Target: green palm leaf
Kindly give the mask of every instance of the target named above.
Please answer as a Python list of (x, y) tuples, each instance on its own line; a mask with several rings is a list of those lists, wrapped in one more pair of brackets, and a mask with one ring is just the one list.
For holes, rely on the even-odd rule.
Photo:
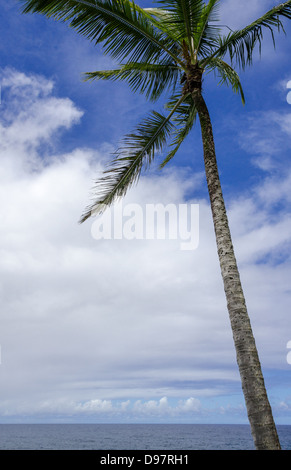
[(195, 47), (197, 54), (201, 57), (206, 57), (210, 55), (217, 46), (217, 42), (220, 31), (220, 27), (214, 23), (219, 21), (218, 10), (220, 0), (209, 0), (208, 4), (205, 4), (201, 15), (201, 19), (198, 25), (197, 40), (195, 43)]
[(173, 25), (175, 25), (176, 30), (179, 30), (179, 42), (185, 41), (187, 43), (189, 50), (190, 56), (194, 61), (194, 39), (197, 34), (197, 27), (201, 18), (204, 3), (203, 0), (161, 0), (157, 3), (163, 4), (167, 10), (171, 12), (171, 16), (170, 20)]
[(157, 60), (166, 57), (170, 57), (178, 63), (180, 59), (175, 55), (176, 47), (171, 38), (157, 30), (151, 22), (135, 7), (134, 3), (127, 0), (62, 0), (58, 1), (54, 0), (20, 0), (24, 5), (23, 13), (36, 12), (67, 22), (80, 33), (96, 43), (104, 42), (104, 51), (115, 58), (122, 60), (128, 59), (132, 61), (141, 60), (146, 61)]
[(246, 27), (244, 29), (232, 32), (222, 38), (219, 39), (218, 47), (211, 57), (205, 60), (204, 65), (214, 56), (219, 57), (223, 57), (227, 52), (229, 55), (232, 63), (238, 63), (240, 67), (244, 68), (252, 63), (253, 50), (258, 43), (260, 51), (263, 37), (263, 31), (267, 28), (270, 32), (275, 46), (275, 41), (274, 30), (284, 31), (284, 27), (282, 22), (281, 17), (291, 19), (291, 0), (290, 0), (271, 9), (264, 15)]
[(221, 79), (219, 83), (224, 84), (231, 85), (234, 92), (240, 94), (243, 104), (245, 104), (245, 99), (243, 89), (239, 77), (237, 73), (230, 65), (218, 58), (213, 58), (208, 63), (206, 68), (210, 71), (218, 72)]
[[(197, 110), (194, 103), (192, 96), (190, 94), (186, 96), (184, 101), (177, 108), (173, 120), (176, 126), (172, 134), (172, 141), (171, 146), (173, 148), (168, 154), (163, 161), (160, 166), (161, 169), (175, 156), (179, 149), (181, 145), (186, 138), (195, 123), (197, 115)], [(166, 107), (171, 109), (176, 101), (178, 97), (174, 95), (166, 106)]]
[(182, 96), (178, 101), (171, 111), (166, 117), (159, 113), (154, 111), (139, 124), (134, 133), (125, 136), (122, 146), (116, 151), (114, 160), (111, 163), (110, 169), (105, 171), (103, 177), (96, 183), (96, 190), (98, 197), (86, 211), (79, 222), (82, 223), (94, 213), (101, 213), (107, 207), (114, 203), (117, 198), (124, 196), (129, 188), (138, 180), (143, 168), (148, 168), (157, 152), (161, 151), (174, 127), (171, 118), (186, 97)]
[(179, 48), (179, 44), (178, 44), (180, 32), (173, 23), (172, 19), (172, 15), (170, 11), (165, 10), (161, 8), (142, 8), (135, 4), (135, 8), (139, 11), (139, 13), (149, 20), (156, 28), (170, 37), (173, 41), (177, 43), (177, 48)]
[(134, 92), (138, 91), (145, 94), (147, 98), (153, 101), (157, 100), (166, 89), (170, 87), (175, 88), (177, 82), (181, 75), (180, 69), (172, 63), (166, 64), (154, 64), (133, 62), (124, 65), (117, 69), (111, 70), (90, 72), (85, 74), (86, 80), (107, 79), (115, 81), (116, 80), (126, 81)]

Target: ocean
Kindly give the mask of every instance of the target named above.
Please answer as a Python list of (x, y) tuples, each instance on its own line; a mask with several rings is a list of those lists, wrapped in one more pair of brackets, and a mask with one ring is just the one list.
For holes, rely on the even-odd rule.
[[(254, 450), (251, 433), (248, 425), (172, 424), (0, 424), (0, 450), (168, 450)], [(291, 450), (291, 426), (282, 425), (277, 427), (281, 445), (283, 450)]]

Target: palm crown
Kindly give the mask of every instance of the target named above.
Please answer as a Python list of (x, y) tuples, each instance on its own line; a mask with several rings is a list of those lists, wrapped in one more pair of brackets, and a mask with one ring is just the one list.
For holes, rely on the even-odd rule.
[[(242, 30), (230, 32), (222, 36), (218, 21), (218, 12), (220, 0), (211, 0), (207, 3), (202, 0), (161, 0), (156, 2), (162, 6), (155, 8), (142, 8), (129, 0), (68, 0), (54, 1), (38, 0), (22, 0), (25, 4), (24, 12), (39, 12), (70, 23), (70, 26), (96, 43), (103, 43), (105, 51), (120, 63), (116, 69), (86, 73), (86, 79), (126, 80), (133, 90), (143, 93), (152, 101), (157, 100), (166, 89), (170, 95), (165, 107), (168, 113), (162, 114), (154, 110), (140, 123), (132, 133), (126, 136), (119, 149), (115, 152), (111, 167), (96, 184), (96, 198), (81, 219), (82, 223), (94, 212), (99, 212), (125, 194), (128, 188), (139, 178), (141, 171), (151, 163), (156, 152), (161, 151), (168, 142), (168, 152), (160, 166), (162, 167), (173, 158), (194, 124), (197, 112), (191, 93), (192, 89), (201, 83), (202, 74), (213, 72), (219, 77), (220, 83), (230, 85), (234, 91), (240, 93), (243, 103), (244, 96), (239, 77), (233, 67), (238, 64), (242, 68), (251, 63), (254, 49), (256, 45), (260, 47), (264, 28), (269, 28), (274, 41), (274, 29), (283, 30), (282, 17), (291, 18), (291, 0), (272, 9), (263, 16)], [(230, 63), (223, 61), (227, 54)]]

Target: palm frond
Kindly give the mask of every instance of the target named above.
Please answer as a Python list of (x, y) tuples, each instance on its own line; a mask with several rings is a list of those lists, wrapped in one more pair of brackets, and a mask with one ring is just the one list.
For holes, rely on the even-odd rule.
[[(176, 128), (173, 133), (173, 140), (171, 144), (172, 150), (168, 154), (160, 165), (160, 168), (162, 168), (175, 156), (183, 142), (193, 127), (195, 123), (197, 115), (197, 110), (194, 103), (191, 95), (189, 94), (185, 99), (185, 100), (176, 110), (175, 116), (173, 120), (176, 124)], [(171, 101), (169, 102), (168, 107), (172, 107)]]
[(197, 40), (195, 44), (195, 48), (199, 57), (206, 57), (210, 55), (217, 46), (217, 40), (221, 30), (219, 26), (215, 23), (219, 21), (218, 10), (219, 12), (219, 4), (220, 0), (209, 0), (209, 2), (203, 6), (203, 10), (201, 16), (201, 20), (198, 25)]
[(178, 37), (179, 37), (178, 31), (175, 28), (171, 21), (171, 12), (168, 11), (161, 8), (142, 8), (134, 3), (135, 8), (140, 14), (145, 16), (157, 29), (171, 37), (173, 41), (177, 42), (177, 49), (179, 49)]
[(117, 69), (111, 70), (91, 72), (85, 74), (86, 80), (106, 79), (109, 80), (121, 80), (126, 81), (134, 92), (138, 91), (143, 94), (152, 101), (156, 101), (164, 91), (171, 87), (175, 88), (177, 82), (181, 75), (180, 69), (172, 61), (168, 64), (155, 64), (136, 62), (126, 64)]
[(171, 12), (171, 17), (170, 21), (175, 28), (180, 31), (179, 38), (180, 42), (184, 41), (187, 43), (190, 56), (194, 61), (194, 54), (195, 56), (194, 46), (195, 36), (197, 36), (197, 28), (199, 23), (201, 19), (201, 15), (203, 11), (204, 1), (202, 0), (160, 0), (158, 3), (165, 5), (165, 8)]
[(259, 50), (261, 53), (261, 48), (264, 30), (269, 30), (275, 47), (275, 30), (284, 32), (284, 26), (281, 18), (286, 18), (291, 19), (291, 0), (290, 0), (273, 8), (261, 17), (243, 29), (236, 31), (230, 33), (219, 40), (218, 46), (213, 55), (206, 59), (203, 65), (204, 65), (213, 57), (222, 57), (228, 53), (232, 64), (238, 63), (241, 68), (244, 68), (252, 63), (253, 52), (256, 45), (259, 44)]
[(245, 104), (245, 99), (243, 89), (240, 81), (239, 76), (235, 70), (228, 64), (222, 60), (218, 58), (214, 58), (209, 61), (207, 65), (206, 70), (213, 71), (218, 73), (221, 79), (219, 84), (224, 84), (231, 85), (234, 92), (240, 94), (243, 104)]
[(177, 54), (181, 55), (180, 54), (181, 50), (181, 31), (180, 22), (177, 23), (174, 15), (171, 11), (160, 8), (143, 8), (144, 13), (149, 16), (156, 26), (175, 41), (177, 45)]
[(143, 168), (147, 169), (151, 163), (156, 153), (162, 150), (166, 142), (169, 135), (174, 128), (171, 119), (176, 110), (184, 100), (184, 95), (178, 101), (170, 113), (166, 117), (159, 113), (154, 111), (139, 124), (134, 133), (125, 136), (122, 146), (116, 151), (114, 160), (111, 163), (111, 167), (105, 171), (104, 176), (97, 182), (95, 190), (98, 196), (91, 206), (85, 212), (80, 221), (81, 224), (93, 214), (103, 212), (105, 208), (114, 203), (116, 199), (125, 195), (127, 191), (139, 178)]
[(148, 61), (153, 61), (166, 56), (171, 58), (179, 63), (179, 59), (175, 54), (176, 46), (172, 39), (155, 28), (153, 24), (136, 8), (134, 2), (126, 0), (25, 0), (20, 0), (23, 4), (23, 13), (35, 12), (67, 22), (81, 34), (96, 43), (104, 42), (104, 50), (113, 57), (123, 61), (127, 58), (133, 61), (139, 60)]

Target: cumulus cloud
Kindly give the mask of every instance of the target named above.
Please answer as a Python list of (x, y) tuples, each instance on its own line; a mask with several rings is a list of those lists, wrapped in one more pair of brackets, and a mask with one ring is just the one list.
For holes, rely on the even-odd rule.
[(83, 402), (78, 402), (66, 399), (47, 400), (23, 405), (19, 403), (11, 409), (4, 404), (0, 408), (2, 417), (9, 418), (17, 413), (20, 415), (28, 413), (38, 419), (43, 416), (61, 416), (62, 420), (77, 416), (83, 420), (90, 419), (100, 420), (105, 419), (113, 422), (117, 420), (122, 422), (139, 421), (144, 421), (169, 420), (174, 421), (182, 417), (189, 422), (202, 414), (201, 404), (199, 400), (191, 397), (185, 400), (180, 400), (174, 403), (165, 396), (158, 400), (135, 400), (119, 401), (94, 399)]
[(67, 129), (79, 120), (84, 113), (75, 107), (71, 100), (67, 98), (57, 98), (52, 95), (53, 86), (53, 82), (41, 76), (28, 76), (23, 73), (9, 69), (4, 69), (1, 74), (1, 81), (4, 107), (9, 106), (5, 109), (4, 122), (4, 126), (0, 127), (3, 135), (2, 145), (17, 144), (36, 146), (43, 140), (47, 141), (56, 130), (63, 127)]
[[(201, 413), (203, 399), (241, 390), (220, 274), (208, 201), (201, 198), (188, 200), (189, 187), (199, 190), (203, 181), (200, 174), (193, 176), (182, 170), (169, 169), (160, 175), (148, 175), (128, 194), (123, 204), (140, 204), (141, 208), (147, 203), (199, 204), (199, 247), (192, 251), (181, 251), (180, 240), (97, 240), (92, 235), (93, 221), (80, 226), (77, 222), (86, 204), (92, 181), (103, 169), (111, 147), (105, 146), (96, 150), (79, 148), (65, 155), (52, 144), (57, 134), (79, 123), (82, 113), (70, 99), (55, 96), (53, 83), (43, 77), (27, 76), (12, 70), (3, 70), (5, 101), (2, 114), (0, 149), (1, 153), (0, 190), (2, 221), (0, 229), (1, 253), (1, 333), (2, 361), (0, 369), (2, 416), (33, 414), (54, 415), (121, 416), (125, 419), (148, 416), (181, 419)], [(271, 224), (267, 207), (257, 203), (255, 196), (234, 201), (229, 214), (235, 228), (234, 235), (253, 318), (266, 363), (282, 366), (289, 298), (286, 280), (290, 271), (289, 258), (277, 266), (257, 264), (255, 253), (259, 247), (264, 256), (286, 244), (290, 230), (287, 213), (275, 224)], [(274, 324), (273, 308), (280, 296), (281, 324)], [(278, 288), (278, 293), (266, 292), (266, 285)], [(245, 230), (246, 223), (252, 228), (251, 232)]]

